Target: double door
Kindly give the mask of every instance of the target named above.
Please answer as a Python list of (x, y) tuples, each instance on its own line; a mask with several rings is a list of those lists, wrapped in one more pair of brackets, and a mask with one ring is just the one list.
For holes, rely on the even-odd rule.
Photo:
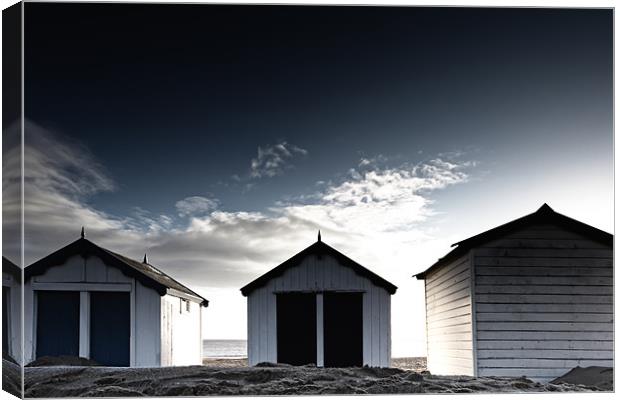
[[(36, 334), (36, 357), (51, 356), (80, 356), (80, 338), (88, 337), (88, 350), (89, 358), (104, 366), (130, 366), (130, 292), (89, 292), (89, 301), (85, 303), (81, 301), (80, 291), (37, 291)], [(80, 333), (80, 327), (88, 326), (87, 333)], [(86, 304), (90, 305), (87, 313), (80, 309)]]
[(314, 293), (287, 293), (277, 294), (277, 356), (278, 362), (294, 365), (317, 364), (318, 352), (322, 351), (323, 367), (338, 367), (363, 366), (363, 293), (337, 292), (326, 292), (318, 295)]

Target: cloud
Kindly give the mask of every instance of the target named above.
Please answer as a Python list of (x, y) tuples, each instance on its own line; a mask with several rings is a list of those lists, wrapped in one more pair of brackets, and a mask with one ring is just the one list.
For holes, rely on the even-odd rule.
[(373, 167), (377, 167), (386, 163), (389, 160), (383, 155), (379, 154), (379, 155), (372, 157), (367, 157), (369, 158), (363, 157), (361, 158), (358, 164), (358, 167), (362, 168)]
[(257, 157), (251, 160), (250, 177), (254, 178), (273, 177), (282, 174), (286, 168), (292, 167), (290, 161), (297, 155), (307, 156), (308, 151), (284, 141), (277, 144), (263, 147), (258, 147), (258, 152)]
[[(327, 180), (313, 195), (274, 202), (274, 206), (261, 212), (227, 212), (218, 210), (218, 200), (212, 197), (192, 196), (176, 201), (176, 215), (155, 214), (136, 206), (129, 216), (116, 216), (100, 211), (88, 204), (89, 197), (98, 192), (115, 190), (116, 185), (103, 168), (83, 146), (69, 142), (30, 122), (27, 127), (26, 158), (26, 258), (28, 264), (76, 238), (82, 225), (86, 227), (87, 236), (106, 247), (135, 258), (147, 251), (153, 263), (184, 281), (197, 286), (238, 287), (302, 249), (315, 239), (317, 230), (321, 229), (326, 240), (345, 251), (377, 265), (379, 270), (386, 268), (376, 253), (377, 244), (383, 246), (379, 252), (401, 253), (404, 245), (432, 238), (432, 232), (425, 224), (435, 213), (431, 192), (467, 181), (470, 163), (436, 158), (417, 164), (403, 164), (397, 167), (380, 167), (368, 162), (351, 169), (346, 177), (338, 182)], [(284, 142), (279, 146), (274, 146), (282, 157), (303, 151)], [(265, 167), (283, 166), (280, 162), (264, 163)], [(184, 223), (179, 217), (188, 218)]]
[(30, 187), (50, 192), (61, 193), (72, 197), (92, 195), (99, 192), (114, 191), (115, 185), (108, 176), (103, 166), (98, 163), (86, 147), (74, 142), (64, 140), (32, 122), (26, 121), (25, 126), (24, 169), (26, 173), (24, 179), (29, 182)]
[(195, 215), (204, 215), (218, 208), (219, 200), (200, 196), (192, 196), (176, 202), (175, 206), (178, 212), (178, 215), (182, 217), (186, 216)]
[[(218, 210), (218, 201), (211, 197), (193, 196), (176, 201), (176, 212), (169, 214), (155, 214), (141, 207), (134, 207), (128, 216), (110, 215), (88, 204), (92, 194), (114, 191), (117, 185), (87, 149), (28, 122), (26, 131), (25, 228), (25, 261), (27, 265), (78, 238), (81, 225), (85, 226), (87, 237), (102, 246), (138, 260), (147, 252), (151, 263), (211, 300), (214, 307), (209, 307), (208, 321), (210, 325), (226, 326), (228, 330), (207, 330), (207, 334), (228, 334), (241, 338), (245, 329), (245, 314), (230, 310), (245, 310), (245, 304), (237, 289), (290, 257), (316, 240), (317, 229), (321, 229), (323, 240), (400, 287), (393, 301), (393, 331), (400, 344), (409, 341), (422, 344), (423, 333), (410, 331), (408, 323), (396, 317), (410, 312), (414, 295), (419, 288), (411, 278), (412, 271), (427, 265), (456, 238), (437, 236), (435, 216), (441, 211), (435, 208), (434, 192), (469, 181), (474, 162), (460, 160), (454, 155), (433, 158), (421, 163), (387, 167), (387, 160), (358, 164), (341, 178), (325, 177), (313, 194), (274, 201), (273, 207), (259, 212)], [(11, 222), (3, 226), (4, 236), (19, 237), (19, 202), (10, 202), (3, 197), (3, 217)], [(19, 193), (19, 168), (8, 168), (3, 175), (3, 191)], [(19, 166), (19, 144), (4, 152), (3, 167)], [(224, 300), (233, 305), (218, 306)], [(295, 151), (285, 145), (291, 155)]]

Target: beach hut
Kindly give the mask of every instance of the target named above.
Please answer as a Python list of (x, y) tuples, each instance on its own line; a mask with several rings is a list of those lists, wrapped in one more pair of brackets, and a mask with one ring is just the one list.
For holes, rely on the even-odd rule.
[(22, 270), (12, 262), (3, 256), (2, 259), (2, 348), (3, 358), (9, 357), (18, 363), (21, 363), (21, 303), (22, 288), (21, 284)]
[(546, 203), (538, 211), (457, 243), (452, 251), (416, 277), (425, 281), (428, 370), (435, 374), (483, 376), (526, 376), (537, 381), (545, 381), (562, 375), (574, 367), (599, 366), (613, 366), (613, 235), (555, 212)]
[(145, 255), (142, 263), (101, 247), (85, 238), (82, 230), (82, 237), (25, 268), (24, 303), (25, 327), (25, 363), (44, 356), (78, 356), (91, 359), (105, 366), (164, 366), (202, 364), (202, 307), (209, 305), (207, 300), (149, 263)]
[(248, 349), (249, 365), (255, 365), (260, 362), (275, 362), (296, 365), (314, 364), (318, 366), (332, 367), (361, 366), (365, 365), (386, 367), (390, 365), (391, 351), (391, 334), (390, 321), (391, 296), (398, 289), (392, 284), (323, 242), (319, 232), (318, 241), (247, 285), (240, 290), (247, 297), (248, 315)]

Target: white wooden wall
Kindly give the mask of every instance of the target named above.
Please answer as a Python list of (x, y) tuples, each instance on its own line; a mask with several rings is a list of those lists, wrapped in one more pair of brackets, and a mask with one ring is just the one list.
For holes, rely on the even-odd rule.
[(134, 279), (123, 274), (118, 268), (106, 265), (98, 257), (89, 257), (85, 260), (80, 256), (72, 256), (64, 264), (49, 268), (45, 274), (36, 276), (26, 282), (24, 288), (24, 353), (25, 363), (32, 361), (36, 354), (36, 290), (73, 290), (82, 292), (80, 334), (80, 356), (88, 357), (89, 320), (88, 291), (108, 290), (126, 291), (130, 292), (131, 319), (130, 358), (130, 366), (159, 366), (161, 349), (160, 338), (160, 296), (155, 290), (146, 287)]
[[(21, 324), (22, 326), (21, 318), (22, 286), (11, 274), (3, 273), (2, 276), (2, 283), (3, 287), (8, 287), (10, 291), (9, 302), (9, 317), (7, 320), (9, 324), (8, 330), (10, 335), (8, 353), (18, 363), (22, 363), (21, 356)], [(2, 310), (3, 314), (6, 310)]]
[(428, 369), (431, 373), (441, 375), (474, 375), (472, 331), (471, 270), (469, 255), (468, 254), (428, 274), (425, 280), (427, 345), (427, 357)]
[(477, 362), (479, 375), (527, 376), (540, 381), (546, 381), (562, 375), (576, 366), (613, 366), (613, 253), (610, 248), (581, 236), (552, 226), (536, 226), (517, 232), (473, 250), (475, 262), (475, 284), (477, 339)]
[[(174, 296), (166, 295), (161, 298), (161, 302), (162, 314), (161, 319), (162, 341), (162, 366), (198, 365), (202, 365), (202, 308), (199, 303), (189, 300), (186, 301)], [(190, 309), (187, 312), (186, 305), (188, 301)]]
[[(288, 269), (284, 274), (269, 281), (265, 286), (256, 289), (248, 295), (248, 350), (249, 364), (254, 365), (262, 361), (277, 362), (277, 356), (276, 293), (295, 291), (363, 291), (363, 361), (364, 365), (386, 367), (390, 365), (391, 357), (391, 296), (384, 288), (376, 286), (368, 279), (356, 274), (351, 268), (339, 265), (335, 257), (323, 256), (320, 260), (314, 255), (310, 255), (299, 265)], [(317, 364), (322, 366), (322, 354), (317, 354)], [(319, 338), (317, 353), (319, 353), (322, 346)]]

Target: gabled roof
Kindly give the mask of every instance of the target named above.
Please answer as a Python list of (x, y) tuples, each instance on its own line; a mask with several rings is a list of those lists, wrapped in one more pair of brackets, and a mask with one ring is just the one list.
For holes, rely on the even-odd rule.
[(551, 224), (582, 235), (592, 240), (613, 248), (613, 235), (601, 230), (556, 212), (549, 206), (545, 203), (535, 212), (456, 243), (451, 246), (456, 248), (450, 252), (424, 271), (415, 275), (416, 279), (424, 279), (426, 274), (444, 264), (454, 260), (468, 252), (469, 250), (482, 244), (495, 240), (512, 232), (532, 225), (541, 224)]
[(166, 294), (187, 298), (198, 301), (204, 306), (208, 306), (208, 300), (193, 291), (150, 264), (137, 261), (124, 256), (101, 247), (83, 237), (75, 241), (30, 265), (25, 268), (25, 279), (29, 279), (30, 277), (43, 274), (50, 267), (63, 264), (70, 256), (79, 255), (86, 257), (91, 256), (96, 256), (100, 258), (107, 264), (118, 268), (125, 274), (134, 278), (144, 285), (154, 289), (162, 296)]
[(394, 294), (398, 290), (396, 286), (364, 267), (325, 243), (321, 241), (319, 233), (319, 240), (313, 244), (271, 270), (240, 289), (243, 295), (247, 296), (254, 290), (264, 285), (270, 280), (281, 275), (288, 269), (298, 265), (307, 257), (312, 255), (316, 255), (320, 256), (327, 255), (334, 257), (341, 265), (352, 268), (356, 274), (367, 278), (372, 281), (375, 285), (382, 287), (387, 290), (390, 294)]

